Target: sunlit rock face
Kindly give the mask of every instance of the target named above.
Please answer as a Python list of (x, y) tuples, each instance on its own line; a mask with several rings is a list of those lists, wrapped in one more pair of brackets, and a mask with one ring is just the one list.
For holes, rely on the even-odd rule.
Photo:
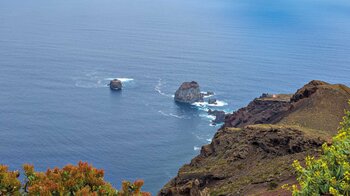
[(200, 101), (203, 101), (203, 96), (200, 90), (199, 84), (197, 82), (193, 81), (191, 82), (184, 82), (178, 89), (175, 94), (175, 98), (174, 98), (176, 102), (185, 103), (191, 104), (192, 103)]

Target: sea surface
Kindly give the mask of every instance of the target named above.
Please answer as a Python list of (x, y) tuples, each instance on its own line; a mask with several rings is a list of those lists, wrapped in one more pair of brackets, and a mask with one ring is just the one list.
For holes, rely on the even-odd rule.
[[(146, 182), (144, 189), (155, 193), (168, 181), (177, 174), (177, 169), (198, 154), (201, 146), (210, 142), (218, 127), (210, 125), (211, 117), (205, 114), (208, 108), (224, 110), (230, 112), (246, 105), (249, 101), (263, 93), (293, 93), (304, 84), (313, 79), (350, 85), (350, 1), (346, 0), (69, 0), (0, 0), (0, 163), (9, 165), (11, 169), (19, 169), (23, 163), (33, 163), (38, 171), (45, 171), (48, 167), (61, 166), (83, 160), (105, 170), (107, 180), (119, 189), (122, 179), (133, 180), (141, 177)], [(220, 106), (181, 106), (174, 103), (173, 94), (183, 81), (198, 81), (202, 91), (214, 91)], [(109, 79), (120, 78), (124, 83), (123, 92), (113, 92), (107, 86)]]

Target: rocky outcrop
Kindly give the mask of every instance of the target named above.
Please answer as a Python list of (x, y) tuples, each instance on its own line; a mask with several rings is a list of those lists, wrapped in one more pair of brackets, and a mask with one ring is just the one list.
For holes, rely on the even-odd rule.
[(208, 100), (208, 104), (217, 104), (217, 99), (213, 98), (209, 98)]
[(226, 113), (224, 111), (214, 110), (209, 109), (208, 114), (214, 116), (215, 116), (215, 118), (212, 122), (214, 125), (217, 124), (223, 123), (225, 121)]
[(232, 114), (228, 115), (225, 125), (227, 127), (243, 127), (247, 125), (256, 124), (266, 124), (271, 123), (283, 113), (287, 111), (291, 107), (290, 98), (293, 95), (284, 94), (286, 95), (280, 94), (282, 95), (268, 96), (261, 96), (260, 98), (256, 98), (245, 107), (240, 109)]
[(109, 83), (110, 89), (115, 90), (121, 90), (122, 88), (122, 82), (121, 81), (117, 79), (112, 79), (114, 80), (110, 81), (110, 85)]
[(174, 98), (176, 102), (192, 104), (191, 103), (202, 101), (203, 101), (203, 96), (200, 90), (199, 84), (197, 82), (193, 81), (191, 82), (184, 82), (178, 89), (175, 94), (175, 96)]
[(318, 90), (321, 85), (328, 85), (330, 84), (322, 81), (317, 80), (313, 80), (301, 88), (292, 96), (291, 100), (292, 102), (296, 102), (301, 99), (306, 98), (310, 96)]
[(199, 155), (193, 159), (190, 164), (184, 165), (179, 171), (176, 177), (164, 186), (158, 194), (163, 196), (172, 195), (188, 195), (193, 196), (201, 194), (218, 195), (291, 195), (278, 188), (283, 184), (296, 182), (292, 165), (293, 160), (303, 160), (306, 155), (317, 155), (320, 147), (325, 141), (329, 142), (332, 135), (336, 133), (345, 109), (350, 109), (347, 103), (350, 98), (350, 88), (337, 84), (333, 85), (320, 81), (311, 81), (292, 95), (273, 95), (267, 94), (255, 99), (247, 106), (231, 114), (226, 114), (225, 123), (218, 131), (209, 145), (203, 146)]

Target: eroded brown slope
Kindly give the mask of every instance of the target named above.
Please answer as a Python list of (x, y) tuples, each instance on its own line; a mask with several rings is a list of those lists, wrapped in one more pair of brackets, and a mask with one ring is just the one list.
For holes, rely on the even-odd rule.
[(254, 100), (246, 107), (240, 109), (227, 117), (224, 127), (243, 127), (252, 124), (275, 124), (279, 123), (289, 125), (299, 125), (304, 127), (329, 131), (335, 133), (344, 113), (344, 109), (349, 109), (348, 103), (347, 103), (350, 98), (350, 88), (344, 85), (338, 84), (333, 85), (321, 81), (313, 80), (301, 88), (294, 94), (290, 95), (291, 100), (286, 102), (285, 95), (284, 99), (280, 99), (278, 94), (275, 98), (258, 98)]
[(247, 106), (228, 116), (224, 125), (215, 135), (211, 144), (202, 147), (201, 153), (188, 164), (184, 165), (179, 171), (177, 176), (173, 179), (160, 191), (159, 195), (191, 195), (195, 196), (206, 195), (273, 195), (273, 189), (286, 182), (294, 180), (291, 164), (294, 159), (302, 159), (308, 154), (316, 155), (321, 144), (326, 141), (335, 133), (344, 111), (348, 107), (347, 102), (350, 98), (350, 89), (342, 85), (332, 85), (319, 81), (312, 81), (291, 96), (291, 101), (284, 99), (287, 95), (256, 99)]
[(305, 127), (322, 130), (325, 130), (335, 134), (341, 120), (344, 115), (344, 110), (349, 108), (348, 101), (350, 98), (350, 89), (343, 85), (338, 84), (334, 85), (330, 85), (318, 85), (314, 93), (313, 93), (308, 97), (300, 99), (295, 102), (292, 101), (292, 106), (287, 113), (283, 114), (280, 119), (276, 119), (274, 123), (278, 123), (295, 125), (299, 125)]

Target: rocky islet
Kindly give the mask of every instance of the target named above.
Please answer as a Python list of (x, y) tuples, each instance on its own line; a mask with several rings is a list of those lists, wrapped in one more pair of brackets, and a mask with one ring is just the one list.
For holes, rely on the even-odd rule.
[(115, 90), (117, 91), (122, 90), (123, 85), (121, 81), (117, 79), (113, 79), (112, 81), (111, 79), (109, 86), (111, 90)]

